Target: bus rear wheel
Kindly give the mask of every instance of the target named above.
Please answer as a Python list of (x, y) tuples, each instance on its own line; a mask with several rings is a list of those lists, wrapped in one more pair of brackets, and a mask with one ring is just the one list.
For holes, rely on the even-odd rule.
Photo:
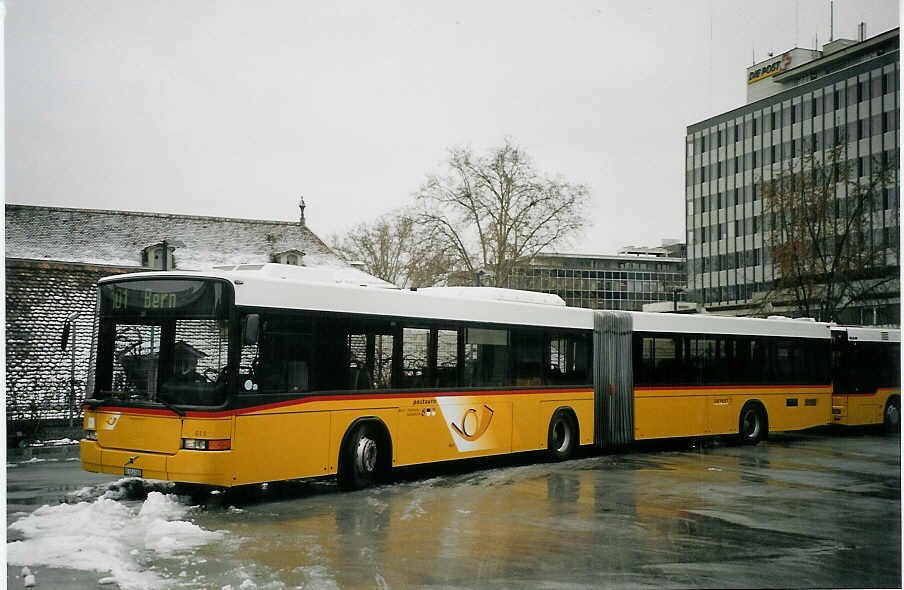
[(337, 479), (340, 488), (344, 490), (358, 490), (372, 485), (378, 480), (383, 461), (382, 454), (388, 451), (381, 448), (381, 440), (372, 426), (366, 423), (356, 426), (346, 439), (340, 458)]
[(578, 431), (577, 426), (573, 417), (570, 413), (563, 410), (558, 410), (554, 414), (550, 422), (548, 434), (548, 450), (552, 458), (557, 461), (569, 459), (573, 454), (577, 445), (578, 439)]
[(900, 416), (900, 399), (896, 397), (892, 397), (887, 401), (884, 412), (884, 427), (887, 432), (899, 432), (901, 427)]
[(739, 439), (742, 444), (756, 445), (761, 440), (765, 437), (767, 426), (765, 412), (759, 404), (753, 403), (748, 403), (742, 408), (739, 419)]

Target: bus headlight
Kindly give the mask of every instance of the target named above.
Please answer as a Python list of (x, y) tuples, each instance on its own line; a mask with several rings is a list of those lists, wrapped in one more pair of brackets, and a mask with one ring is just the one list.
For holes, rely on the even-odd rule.
[(215, 439), (211, 440), (207, 439), (196, 439), (184, 438), (182, 441), (182, 448), (190, 450), (231, 450), (231, 439)]

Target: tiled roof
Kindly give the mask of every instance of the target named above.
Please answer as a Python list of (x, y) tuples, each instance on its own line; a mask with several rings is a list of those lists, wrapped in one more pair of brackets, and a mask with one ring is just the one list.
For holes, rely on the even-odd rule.
[(13, 258), (141, 267), (141, 250), (164, 240), (177, 244), (174, 254), (177, 269), (192, 270), (208, 268), (214, 265), (270, 262), (273, 254), (295, 249), (305, 253), (303, 264), (310, 266), (345, 267), (345, 263), (328, 248), (312, 231), (297, 222), (272, 221), (122, 211), (30, 206), (6, 203), (6, 258)]

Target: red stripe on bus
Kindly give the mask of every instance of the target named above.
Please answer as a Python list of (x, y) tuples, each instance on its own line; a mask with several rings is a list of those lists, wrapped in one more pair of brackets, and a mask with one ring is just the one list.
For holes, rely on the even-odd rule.
[(770, 390), (774, 389), (795, 390), (805, 390), (830, 388), (832, 384), (820, 385), (789, 385), (785, 384), (769, 385), (732, 385), (711, 385), (703, 386), (699, 385), (679, 386), (643, 386), (635, 387), (636, 391), (686, 390), (723, 390), (727, 389), (738, 390)]
[[(429, 393), (383, 394), (369, 394), (313, 396), (230, 410), (214, 412), (185, 411), (185, 417), (196, 418), (210, 418), (227, 417), (264, 411), (282, 407), (322, 401), (346, 401), (384, 399), (400, 399), (423, 398), (488, 396), (507, 395), (529, 395), (571, 393), (591, 393), (592, 389), (546, 389), (542, 390), (495, 390), (485, 391)], [(96, 411), (114, 411), (127, 414), (161, 416), (177, 416), (178, 414), (169, 409), (131, 408), (104, 405)], [(85, 405), (84, 409), (91, 410), (90, 406)]]

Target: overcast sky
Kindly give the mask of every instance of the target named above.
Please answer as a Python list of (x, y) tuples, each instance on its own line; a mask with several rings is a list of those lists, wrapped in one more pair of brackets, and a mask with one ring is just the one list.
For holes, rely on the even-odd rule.
[[(592, 228), (559, 250), (608, 254), (627, 244), (658, 245), (662, 238), (684, 239), (684, 146), (686, 126), (746, 103), (745, 68), (773, 52), (825, 43), (829, 36), (829, 0), (621, 2), (487, 1), (399, 2), (7, 0), (6, 31), (6, 201), (12, 203), (283, 220), (296, 220), (298, 195), (306, 197), (308, 225), (323, 238), (407, 203), (429, 172), (439, 171), (450, 146), (468, 145), (482, 152), (511, 137), (533, 156), (537, 169), (590, 186)], [(857, 23), (865, 20), (869, 37), (899, 26), (898, 0), (865, 1), (835, 0), (835, 37), (855, 38)]]

